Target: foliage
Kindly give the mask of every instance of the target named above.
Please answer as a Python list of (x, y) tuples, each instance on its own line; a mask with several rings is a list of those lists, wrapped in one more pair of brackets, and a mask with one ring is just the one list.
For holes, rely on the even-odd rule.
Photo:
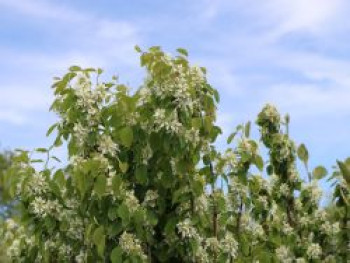
[[(251, 122), (239, 125), (227, 140), (230, 147), (224, 152), (219, 152), (213, 144), (221, 131), (215, 124), (218, 93), (206, 80), (206, 69), (189, 65), (187, 50), (179, 49), (177, 57), (170, 57), (158, 47), (152, 47), (145, 53), (137, 46), (141, 62), (147, 73), (143, 84), (134, 94), (114, 76), (110, 82), (101, 81), (102, 69), (71, 67), (66, 75), (56, 79), (53, 87), (56, 98), (50, 108), (59, 115), (60, 121), (49, 128), (48, 135), (57, 133), (53, 145), (48, 149), (40, 148), (35, 151), (45, 155), (46, 159), (32, 160), (28, 151), (20, 151), (14, 158), (14, 163), (6, 175), (9, 194), (20, 195), (21, 215), (17, 222), (11, 219), (5, 223), (3, 244), (14, 262), (256, 262), (347, 262), (349, 235), (346, 231), (349, 223), (349, 165), (338, 161), (339, 169), (334, 172), (336, 208), (331, 213), (319, 206), (322, 194), (318, 181), (327, 175), (326, 168), (319, 166), (309, 173), (308, 162), (309, 156), (305, 145), (296, 146), (288, 134), (289, 116), (283, 119), (274, 106), (266, 105), (258, 116), (256, 123), (260, 127), (261, 141), (268, 150), (268, 160), (264, 161), (259, 151), (259, 141), (250, 138)], [(54, 168), (51, 163), (59, 160), (50, 153), (65, 144), (68, 149), (69, 162), (64, 168)], [(306, 167), (308, 181), (302, 178), (296, 168), (297, 156)], [(35, 162), (42, 162), (43, 166), (40, 170), (34, 167)]]
[(13, 200), (10, 195), (7, 191), (8, 187), (7, 185), (8, 181), (6, 180), (5, 179), (5, 174), (7, 170), (11, 165), (11, 161), (12, 159), (13, 153), (9, 151), (5, 151), (2, 153), (0, 153), (0, 216), (3, 217), (7, 217), (11, 210), (13, 202), (12, 203)]

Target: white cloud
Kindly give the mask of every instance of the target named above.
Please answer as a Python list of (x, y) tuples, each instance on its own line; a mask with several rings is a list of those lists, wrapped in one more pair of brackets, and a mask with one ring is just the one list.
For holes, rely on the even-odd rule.
[(286, 0), (269, 0), (264, 2), (266, 9), (261, 9), (264, 11), (263, 15), (267, 18), (273, 17), (276, 21), (274, 21), (276, 26), (275, 31), (276, 35), (281, 35), (295, 31), (305, 31), (311, 33), (315, 33), (324, 32), (327, 26), (336, 18), (344, 3), (344, 0), (292, 0), (294, 1)]
[(272, 102), (280, 107), (284, 111), (292, 111), (295, 118), (309, 119), (319, 116), (327, 117), (341, 115), (347, 115), (350, 111), (350, 89), (342, 87), (320, 87), (315, 85), (299, 84), (283, 84), (279, 85), (276, 85), (267, 89), (260, 93), (261, 97), (261, 101)]
[[(21, 23), (34, 19), (38, 21), (36, 29), (40, 31), (41, 37), (45, 39), (49, 38), (56, 43), (55, 50), (41, 50), (35, 47), (25, 46), (16, 47), (0, 45), (0, 66), (8, 70), (9, 74), (4, 75), (0, 88), (1, 120), (20, 123), (26, 120), (29, 116), (26, 111), (47, 111), (52, 98), (49, 86), (53, 76), (60, 76), (70, 65), (79, 65), (83, 67), (92, 67), (113, 68), (117, 66), (116, 70), (129, 72), (131, 67), (136, 67), (138, 62), (137, 55), (133, 48), (135, 44), (142, 44), (137, 26), (127, 21), (115, 19), (107, 19), (83, 11), (70, 8), (52, 1), (38, 0), (29, 0), (25, 1), (17, 0), (6, 1), (0, 0), (1, 12), (11, 13), (17, 16), (21, 15)], [(19, 81), (18, 75), (27, 81)]]
[(37, 18), (38, 19), (52, 19), (58, 21), (63, 21), (67, 22), (88, 20), (87, 16), (82, 13), (73, 10), (62, 5), (56, 5), (49, 1), (41, 0), (14, 0), (8, 1), (4, 0), (0, 0), (0, 5), (2, 7), (21, 14)]

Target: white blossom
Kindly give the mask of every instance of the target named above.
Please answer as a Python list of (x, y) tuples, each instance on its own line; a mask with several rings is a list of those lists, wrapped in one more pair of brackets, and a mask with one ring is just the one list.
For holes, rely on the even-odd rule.
[(322, 250), (319, 244), (315, 243), (311, 243), (308, 247), (306, 252), (309, 259), (319, 259), (322, 254)]
[(275, 250), (276, 254), (276, 255), (278, 259), (282, 262), (291, 263), (293, 262), (293, 257), (292, 259), (291, 254), (289, 250), (286, 246), (281, 246)]
[(196, 229), (192, 226), (192, 224), (191, 220), (187, 218), (187, 219), (183, 220), (185, 221), (180, 222), (177, 224), (177, 228), (182, 238), (182, 239), (189, 238), (189, 239), (197, 237), (197, 233)]
[(137, 255), (141, 257), (141, 258), (145, 260), (146, 258), (146, 256), (144, 254), (142, 249), (140, 240), (137, 239), (133, 234), (125, 232), (123, 232), (119, 239), (119, 244), (123, 251), (129, 255)]
[(156, 199), (157, 200), (159, 196), (157, 192), (157, 191), (152, 190), (148, 190), (145, 195), (145, 197), (143, 203), (145, 205), (147, 205), (151, 207), (155, 207), (156, 203)]
[(100, 137), (99, 142), (99, 147), (98, 145), (99, 152), (100, 150), (102, 154), (108, 154), (112, 156), (116, 156), (117, 152), (119, 151), (119, 147), (118, 146), (112, 139), (109, 135), (104, 134)]
[(220, 246), (223, 252), (229, 254), (233, 259), (236, 258), (237, 254), (238, 244), (231, 233), (229, 232), (227, 232), (224, 238), (220, 242)]
[(129, 190), (131, 191), (126, 191), (125, 198), (125, 203), (131, 213), (135, 212), (139, 207), (140, 205), (139, 201), (135, 195), (133, 190)]

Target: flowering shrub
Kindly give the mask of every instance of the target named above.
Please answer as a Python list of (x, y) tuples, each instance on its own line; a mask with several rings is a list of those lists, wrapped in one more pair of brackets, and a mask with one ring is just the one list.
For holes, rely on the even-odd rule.
[[(103, 70), (73, 66), (65, 76), (55, 79), (53, 87), (56, 97), (50, 109), (59, 115), (59, 122), (49, 128), (48, 135), (56, 131), (56, 137), (50, 149), (38, 148), (37, 152), (46, 155), (46, 159), (33, 160), (28, 151), (19, 151), (14, 158), (14, 163), (6, 175), (10, 194), (20, 196), (20, 217), (16, 222), (10, 218), (3, 225), (4, 238), (0, 242), (7, 247), (8, 257), (14, 262), (256, 262), (347, 262), (349, 251), (349, 164), (339, 162), (339, 171), (334, 172), (336, 207), (331, 212), (319, 206), (322, 193), (317, 182), (328, 173), (321, 165), (310, 172), (308, 168), (308, 152), (303, 144), (297, 148), (288, 133), (289, 117), (283, 119), (272, 105), (265, 106), (255, 122), (260, 128), (262, 142), (268, 150), (268, 159), (265, 163), (259, 152), (259, 142), (250, 138), (251, 123), (241, 125), (227, 138), (231, 148), (221, 153), (213, 146), (221, 130), (215, 124), (218, 93), (207, 81), (205, 69), (189, 65), (186, 50), (178, 49), (177, 57), (171, 57), (156, 46), (144, 52), (137, 48), (147, 75), (143, 84), (134, 94), (114, 76), (110, 82), (101, 81)], [(54, 148), (67, 146), (69, 161), (64, 167), (55, 168), (52, 163), (59, 160), (52, 154)], [(308, 180), (303, 180), (296, 168), (297, 156), (306, 165)], [(38, 169), (34, 162), (43, 162), (42, 169)], [(268, 175), (263, 173), (265, 167)]]

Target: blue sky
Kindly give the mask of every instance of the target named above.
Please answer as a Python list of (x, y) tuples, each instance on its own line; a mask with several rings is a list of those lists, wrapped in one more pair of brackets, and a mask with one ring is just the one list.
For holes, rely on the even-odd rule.
[(51, 140), (44, 137), (47, 127), (55, 121), (55, 116), (47, 111), (53, 98), (50, 86), (53, 76), (60, 76), (72, 64), (105, 68), (108, 74), (118, 74), (121, 80), (135, 88), (142, 82), (143, 72), (139, 67), (138, 55), (133, 48), (136, 43), (143, 48), (158, 44), (172, 54), (177, 47), (188, 48), (191, 62), (208, 68), (209, 80), (221, 93), (218, 123), (223, 127), (226, 136), (237, 124), (247, 120), (254, 120), (264, 103), (273, 103), (283, 112), (291, 115), (291, 134), (297, 143), (304, 142), (310, 150), (311, 166), (322, 163), (329, 169), (337, 158), (342, 159), (349, 156), (350, 138), (350, 45), (349, 0), (270, 0), (160, 1), (118, 1), (18, 0), (0, 0), (0, 140), (2, 148), (31, 148), (49, 145)]

